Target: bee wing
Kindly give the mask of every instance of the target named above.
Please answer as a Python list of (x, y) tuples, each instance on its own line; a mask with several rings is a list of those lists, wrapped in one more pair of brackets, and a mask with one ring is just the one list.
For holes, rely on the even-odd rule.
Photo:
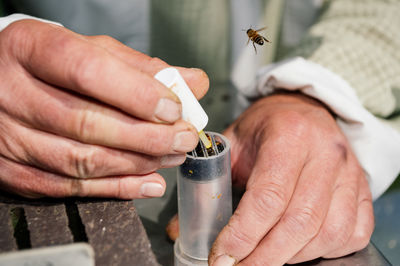
[(256, 32), (262, 31), (268, 27), (262, 27), (264, 28), (257, 29)]

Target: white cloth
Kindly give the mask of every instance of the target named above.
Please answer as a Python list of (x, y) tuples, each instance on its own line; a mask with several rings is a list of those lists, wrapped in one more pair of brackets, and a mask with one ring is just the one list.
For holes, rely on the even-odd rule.
[[(291, 90), (298, 90), (307, 95), (315, 98), (323, 102), (328, 106), (338, 115), (337, 122), (349, 141), (361, 165), (366, 173), (374, 200), (380, 196), (390, 185), (400, 171), (400, 133), (380, 122), (361, 105), (350, 85), (340, 77), (321, 66), (300, 58), (293, 59), (264, 67), (258, 73), (257, 83), (249, 85), (249, 75), (238, 75), (243, 71), (237, 71), (233, 81), (244, 94), (251, 97), (268, 95), (277, 88)], [(0, 19), (0, 31), (13, 22), (23, 19), (37, 19), (37, 18), (21, 14), (14, 14)], [(39, 20), (60, 25), (51, 21), (40, 19)]]
[(251, 97), (258, 96), (264, 96), (272, 93), (276, 88), (294, 91), (299, 91), (307, 95), (317, 99), (326, 104), (338, 117), (336, 121), (349, 141), (359, 161), (367, 176), (371, 190), (374, 199), (378, 198), (390, 185), (395, 179), (400, 171), (400, 133), (396, 131), (392, 128), (382, 123), (375, 117), (365, 109), (359, 101), (354, 91), (348, 83), (340, 77), (329, 70), (317, 64), (299, 57), (293, 59), (270, 65), (260, 69), (255, 86), (246, 87), (240, 88), (244, 93)]

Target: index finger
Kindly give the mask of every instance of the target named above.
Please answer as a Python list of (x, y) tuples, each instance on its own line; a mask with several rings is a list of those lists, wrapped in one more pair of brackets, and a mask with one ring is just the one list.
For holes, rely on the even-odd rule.
[[(85, 37), (90, 41), (106, 49), (111, 53), (132, 66), (152, 76), (161, 70), (170, 66), (165, 62), (158, 58), (148, 56), (125, 45), (113, 38), (105, 35), (100, 35), (96, 36), (91, 36)], [(207, 75), (202, 69), (194, 68), (176, 67), (179, 71), (197, 99), (202, 98), (206, 93), (209, 87), (209, 80)]]
[(247, 184), (247, 189), (242, 198), (234, 214), (231, 218), (227, 226), (221, 231), (214, 244), (210, 254), (209, 261), (210, 265), (223, 265), (218, 262), (223, 261), (226, 256), (233, 257), (237, 262), (240, 261), (249, 255), (268, 232), (279, 220), (286, 208), (292, 194), (298, 177), (303, 167), (306, 154), (296, 154), (291, 151), (296, 144), (290, 145), (283, 145), (278, 142), (266, 141), (259, 149), (258, 155), (254, 167)]
[[(102, 47), (94, 45), (83, 37), (64, 28), (50, 25), (46, 23), (25, 20), (14, 23), (7, 32), (12, 32), (11, 37), (16, 38), (17, 46), (13, 51), (21, 64), (31, 73), (50, 84), (75, 91), (81, 94), (86, 95), (122, 110), (131, 115), (146, 120), (154, 121), (175, 122), (180, 116), (180, 101), (174, 93), (147, 73), (141, 71), (121, 60)], [(167, 114), (174, 113), (173, 117)]]

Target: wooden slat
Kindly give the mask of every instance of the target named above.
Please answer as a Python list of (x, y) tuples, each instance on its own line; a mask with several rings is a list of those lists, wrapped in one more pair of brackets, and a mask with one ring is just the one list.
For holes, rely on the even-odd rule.
[(55, 204), (34, 206), (32, 205), (24, 205), (25, 214), (28, 226), (32, 248), (73, 243), (73, 237), (68, 226), (68, 220), (64, 204), (60, 203)]
[(150, 243), (148, 239), (144, 228), (137, 213), (132, 201), (122, 201), (110, 200), (106, 201), (89, 202), (81, 201), (77, 203), (79, 211), (89, 242), (95, 250), (96, 266), (109, 266), (113, 265), (118, 266), (139, 265), (143, 266), (152, 265), (158, 265), (155, 257), (150, 247)]
[(17, 246), (15, 240), (13, 236), (14, 231), (11, 223), (10, 212), (10, 205), (5, 204), (0, 202), (0, 252), (11, 251), (16, 250)]

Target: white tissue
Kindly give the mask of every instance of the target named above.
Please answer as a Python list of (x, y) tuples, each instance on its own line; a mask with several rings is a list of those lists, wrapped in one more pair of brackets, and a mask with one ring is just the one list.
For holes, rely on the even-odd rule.
[(198, 132), (202, 131), (208, 123), (208, 117), (204, 110), (176, 68), (170, 67), (164, 69), (157, 73), (154, 77), (159, 81), (169, 88), (177, 95), (180, 100), (182, 104), (182, 119), (190, 123), (196, 128)]

